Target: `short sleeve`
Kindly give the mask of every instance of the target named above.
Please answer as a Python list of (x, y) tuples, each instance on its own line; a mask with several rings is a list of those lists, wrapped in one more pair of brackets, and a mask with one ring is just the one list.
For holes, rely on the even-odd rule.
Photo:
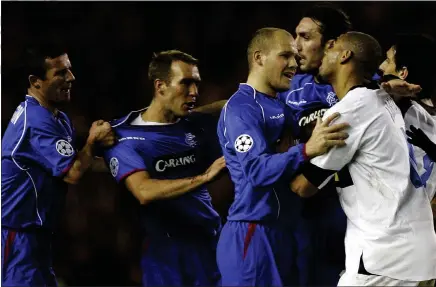
[(37, 127), (32, 125), (30, 128), (30, 141), (33, 151), (41, 156), (41, 163), (44, 167), (47, 170), (55, 177), (61, 177), (65, 175), (74, 163), (76, 154), (77, 153), (71, 136), (66, 135), (59, 132), (59, 128), (54, 123), (44, 122), (40, 122)]
[(146, 164), (140, 155), (130, 143), (122, 142), (117, 144), (111, 148), (104, 151), (104, 159), (106, 163), (110, 169), (112, 175), (118, 183), (120, 182), (128, 176), (137, 172), (147, 170)]

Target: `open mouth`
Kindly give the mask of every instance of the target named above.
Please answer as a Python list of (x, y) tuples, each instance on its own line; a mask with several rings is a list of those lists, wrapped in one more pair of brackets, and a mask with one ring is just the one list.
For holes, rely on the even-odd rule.
[(72, 88), (63, 88), (62, 87), (61, 92), (68, 94), (70, 93), (71, 89)]
[(292, 79), (295, 74), (294, 72), (284, 72), (283, 75), (289, 79)]
[(193, 102), (189, 102), (185, 103), (186, 106), (188, 110), (191, 110), (195, 108), (196, 106), (196, 102), (192, 101)]

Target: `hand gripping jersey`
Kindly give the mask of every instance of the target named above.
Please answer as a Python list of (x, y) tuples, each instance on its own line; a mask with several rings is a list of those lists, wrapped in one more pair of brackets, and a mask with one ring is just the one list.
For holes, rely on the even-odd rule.
[(345, 242), (346, 254), (346, 270), (357, 275), (362, 260), (364, 266), (369, 273), (402, 280), (419, 281), (428, 280), (436, 277), (436, 235), (433, 229), (432, 213), (428, 196), (423, 188), (415, 188), (410, 179), (410, 170), (408, 150), (403, 119), (400, 111), (391, 98), (382, 90), (375, 91), (364, 88), (354, 88), (339, 103), (326, 112), (324, 118), (338, 111), (341, 115), (337, 122), (348, 122), (351, 127), (348, 131), (349, 137), (345, 147), (331, 149), (327, 154), (314, 158), (304, 169), (303, 174), (314, 185), (321, 189), (338, 171), (341, 186), (338, 190), (343, 207), (348, 219)]
[[(302, 244), (306, 250), (311, 250), (307, 254), (306, 261), (308, 265), (300, 270), (306, 270), (309, 285), (335, 285), (338, 281), (340, 272), (344, 269), (345, 256), (344, 241), (346, 226), (346, 218), (339, 201), (334, 182), (329, 183), (321, 192), (317, 193), (314, 197), (303, 199), (303, 215), (310, 227), (311, 234), (309, 242), (305, 236)], [(294, 115), (294, 119), (291, 125), (292, 129), (297, 135), (298, 140), (303, 144), (308, 141), (316, 124), (317, 118), (321, 118), (328, 109), (339, 101), (334, 92), (332, 86), (328, 84), (317, 83), (313, 75), (309, 74), (296, 74), (292, 80), (290, 90), (279, 94), (280, 100), (285, 103)]]
[(279, 99), (289, 107), (295, 116), (295, 121), (291, 123), (294, 131), (300, 131), (298, 136), (304, 143), (309, 139), (317, 118), (323, 116), (326, 110), (338, 102), (338, 98), (334, 92), (332, 86), (328, 84), (324, 84), (315, 82), (314, 76), (310, 74), (298, 74), (293, 77), (290, 90), (279, 94)]
[[(214, 130), (213, 126), (207, 128), (203, 126), (207, 120), (203, 117), (196, 118), (194, 117), (184, 118), (173, 124), (156, 125), (132, 125), (131, 122), (139, 117), (142, 111), (130, 112), (130, 114), (112, 123), (113, 128), (118, 138), (118, 143), (106, 151), (104, 157), (117, 183), (133, 173), (144, 170), (148, 172), (153, 179), (179, 179), (198, 175), (204, 172), (218, 155), (213, 143), (214, 136), (210, 132)], [(177, 198), (153, 202), (141, 208), (141, 223), (147, 234), (163, 234), (176, 232), (181, 233), (184, 227), (194, 228), (211, 235), (216, 234), (220, 228), (220, 217), (212, 207), (211, 198), (205, 186), (201, 186), (196, 190), (192, 191)]]

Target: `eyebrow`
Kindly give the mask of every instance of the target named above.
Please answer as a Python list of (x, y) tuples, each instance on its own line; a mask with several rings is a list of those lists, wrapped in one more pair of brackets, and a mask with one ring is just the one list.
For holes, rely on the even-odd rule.
[(193, 82), (197, 84), (201, 82), (201, 79), (199, 78), (190, 77), (188, 78), (183, 78), (179, 81), (182, 83), (189, 83)]

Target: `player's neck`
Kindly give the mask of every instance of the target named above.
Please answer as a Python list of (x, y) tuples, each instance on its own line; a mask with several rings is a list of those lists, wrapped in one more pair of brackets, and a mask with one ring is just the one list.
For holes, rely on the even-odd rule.
[(342, 100), (350, 90), (352, 88), (358, 85), (363, 85), (364, 83), (364, 79), (352, 73), (346, 72), (344, 73), (339, 73), (331, 82), (331, 84), (339, 100)]
[(254, 72), (251, 72), (248, 77), (247, 82), (247, 84), (254, 88), (257, 91), (264, 94), (274, 98), (277, 97), (277, 92), (268, 85), (265, 80), (263, 76)]
[(178, 118), (172, 112), (165, 109), (163, 105), (153, 100), (150, 105), (144, 113), (142, 113), (141, 118), (146, 122), (168, 123), (174, 123), (176, 122)]
[(28, 95), (31, 96), (37, 100), (41, 106), (47, 109), (56, 116), (57, 116), (58, 112), (58, 109), (54, 106), (50, 104), (42, 94), (38, 91), (32, 90), (34, 89), (29, 88), (27, 92)]

